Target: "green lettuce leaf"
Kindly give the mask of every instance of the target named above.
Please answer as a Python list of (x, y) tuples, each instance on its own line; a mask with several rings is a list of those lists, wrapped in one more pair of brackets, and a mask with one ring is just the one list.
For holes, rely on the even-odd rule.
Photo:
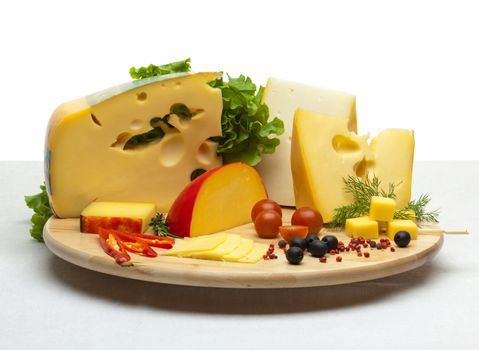
[(159, 76), (168, 74), (184, 72), (189, 72), (191, 68), (190, 63), (192, 59), (188, 58), (182, 61), (173, 62), (168, 64), (158, 66), (151, 64), (146, 67), (134, 68), (136, 67), (131, 67), (129, 71), (130, 75), (133, 79), (142, 79), (155, 76)]
[(43, 243), (43, 228), (48, 219), (53, 215), (52, 211), (49, 204), (48, 197), (46, 190), (45, 184), (40, 186), (41, 192), (37, 194), (30, 196), (25, 196), (24, 198), (27, 206), (32, 209), (34, 213), (31, 219), (32, 226), (30, 230), (30, 233), (33, 238)]
[(281, 135), (284, 131), (284, 123), (277, 117), (268, 122), (269, 116), (269, 110), (267, 105), (261, 102), (264, 89), (261, 85), (257, 91), (256, 86), (252, 81), (251, 78), (241, 75), (237, 78), (233, 78), (228, 75), (228, 80), (226, 83), (222, 77), (210, 82), (210, 86), (221, 89), (223, 100), (222, 123), (222, 136), (213, 139), (219, 142), (217, 153), (223, 157), (223, 163), (239, 162), (243, 162), (253, 166), (257, 165), (261, 160), (262, 153), (273, 153), (280, 142), (279, 138), (269, 136), (274, 135)]

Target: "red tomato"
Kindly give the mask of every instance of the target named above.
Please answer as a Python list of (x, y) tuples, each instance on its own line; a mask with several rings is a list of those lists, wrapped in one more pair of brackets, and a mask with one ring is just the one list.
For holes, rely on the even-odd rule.
[(274, 210), (265, 210), (258, 213), (254, 221), (255, 229), (259, 237), (264, 238), (273, 238), (277, 237), (279, 232), (279, 228), (282, 224), (282, 220), (280, 215)]
[(257, 215), (261, 212), (265, 210), (272, 210), (276, 211), (282, 218), (282, 211), (280, 205), (274, 201), (273, 201), (269, 199), (264, 199), (257, 202), (252, 209), (251, 213), (251, 217), (252, 221), (254, 221)]
[(309, 233), (318, 234), (320, 230), (323, 226), (323, 220), (322, 216), (319, 212), (312, 208), (306, 207), (301, 207), (295, 211), (292, 217), (291, 222), (292, 225), (298, 225), (307, 226), (309, 230)]
[(279, 230), (281, 237), (289, 243), (291, 242), (291, 241), (294, 237), (298, 237), (304, 239), (307, 235), (309, 230), (307, 226), (293, 225), (288, 225), (286, 226), (281, 226), (280, 225)]

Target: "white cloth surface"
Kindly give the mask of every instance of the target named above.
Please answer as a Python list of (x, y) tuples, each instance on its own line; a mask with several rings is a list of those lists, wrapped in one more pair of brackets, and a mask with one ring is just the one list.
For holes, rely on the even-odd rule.
[(414, 177), (414, 198), (425, 191), (432, 196), (432, 206), (441, 208), (441, 228), (468, 228), (470, 235), (446, 235), (443, 247), (434, 260), (415, 270), (387, 278), (354, 284), (314, 288), (271, 290), (240, 290), (190, 287), (150, 283), (106, 275), (81, 268), (57, 258), (44, 245), (31, 239), (28, 231), (31, 212), (24, 204), (23, 196), (37, 193), (39, 184), (44, 180), (41, 162), (0, 162), (0, 225), (2, 229), (0, 243), (0, 301), (0, 349), (25, 349), (29, 348), (52, 349), (137, 349), (144, 348), (167, 349), (287, 349), (303, 347), (338, 349), (344, 348), (371, 349), (382, 347), (389, 349), (416, 349), (433, 348), (479, 349), (479, 239), (478, 235), (479, 187), (479, 161), (416, 162)]

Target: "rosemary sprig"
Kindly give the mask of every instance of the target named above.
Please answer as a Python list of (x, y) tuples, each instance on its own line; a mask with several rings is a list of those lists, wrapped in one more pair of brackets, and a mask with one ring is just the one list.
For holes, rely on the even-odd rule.
[[(334, 210), (334, 219), (329, 223), (329, 227), (344, 227), (347, 219), (363, 216), (369, 213), (370, 204), (372, 196), (378, 196), (396, 199), (395, 191), (397, 184), (390, 183), (387, 192), (379, 186), (381, 183), (377, 176), (373, 175), (371, 179), (368, 175), (364, 180), (357, 177), (351, 176), (343, 179), (346, 193), (351, 193), (354, 200), (352, 204), (339, 207)], [(439, 210), (426, 211), (426, 208), (430, 201), (430, 197), (426, 194), (422, 194), (418, 200), (412, 200), (407, 207), (396, 211), (395, 216), (396, 219), (408, 219), (415, 217), (417, 221), (430, 222), (438, 222)]]
[(167, 236), (175, 238), (182, 238), (169, 232), (169, 229), (166, 223), (166, 219), (164, 214), (160, 213), (156, 213), (154, 217), (151, 220), (149, 224), (153, 229), (155, 235), (162, 236)]

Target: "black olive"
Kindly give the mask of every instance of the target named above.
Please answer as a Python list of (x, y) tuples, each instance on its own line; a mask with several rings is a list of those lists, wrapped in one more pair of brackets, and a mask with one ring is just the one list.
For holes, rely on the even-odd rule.
[(295, 237), (291, 240), (290, 245), (290, 247), (298, 247), (300, 248), (304, 251), (307, 247), (307, 245), (306, 240), (303, 239), (299, 237)]
[(397, 246), (403, 248), (407, 246), (410, 243), (411, 237), (408, 231), (400, 231), (396, 233), (394, 237), (394, 240)]
[(293, 246), (288, 249), (286, 253), (286, 257), (289, 263), (293, 265), (297, 265), (300, 264), (303, 259), (304, 255), (303, 251), (300, 247), (294, 246)]
[(338, 245), (338, 240), (335, 236), (331, 235), (327, 235), (322, 238), (322, 241), (327, 243), (329, 250), (336, 249), (337, 249)]
[(327, 243), (323, 241), (319, 240), (313, 240), (309, 245), (308, 249), (312, 256), (315, 257), (322, 257), (327, 253), (328, 249), (329, 248)]

